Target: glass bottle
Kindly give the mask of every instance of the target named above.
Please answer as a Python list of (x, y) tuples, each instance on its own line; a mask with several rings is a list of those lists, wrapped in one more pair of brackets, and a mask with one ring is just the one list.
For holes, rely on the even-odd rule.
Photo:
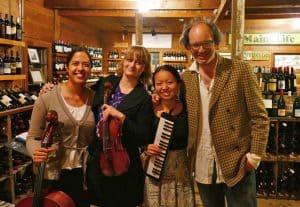
[(300, 90), (297, 91), (297, 96), (294, 101), (293, 106), (293, 116), (297, 118), (300, 118)]
[(283, 89), (281, 89), (280, 92), (280, 96), (277, 103), (278, 112), (278, 116), (280, 117), (284, 117), (286, 116), (285, 101), (283, 96), (284, 94)]

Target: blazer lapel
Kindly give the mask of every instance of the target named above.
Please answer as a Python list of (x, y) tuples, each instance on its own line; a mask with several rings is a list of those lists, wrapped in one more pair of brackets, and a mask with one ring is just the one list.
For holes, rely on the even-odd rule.
[(212, 89), (212, 94), (209, 105), (209, 106), (210, 111), (219, 98), (222, 91), (223, 93), (224, 89), (224, 88), (228, 81), (230, 74), (231, 74), (232, 66), (229, 61), (219, 55), (218, 56), (218, 64), (216, 68), (216, 72), (215, 76), (214, 85)]

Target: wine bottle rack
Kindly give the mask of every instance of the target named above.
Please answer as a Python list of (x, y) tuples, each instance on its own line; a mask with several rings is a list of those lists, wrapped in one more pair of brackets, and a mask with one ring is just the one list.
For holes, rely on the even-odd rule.
[(300, 118), (284, 117), (270, 117), (270, 128), (266, 154), (262, 159), (262, 163), (256, 172), (257, 176), (257, 197), (283, 199), (287, 199), (300, 200), (300, 186), (295, 183), (300, 183)]
[[(0, 200), (4, 200), (8, 202), (15, 203), (19, 192), (24, 192), (17, 189), (16, 187), (18, 183), (18, 177), (23, 177), (24, 172), (30, 171), (32, 168), (32, 163), (30, 158), (20, 154), (10, 148), (3, 147), (5, 142), (10, 142), (13, 138), (17, 134), (24, 131), (24, 130), (28, 130), (29, 123), (23, 123), (29, 120), (31, 112), (33, 105), (24, 106), (0, 112), (1, 140), (2, 144), (0, 148), (1, 160), (3, 161), (0, 166), (0, 183), (1, 187), (0, 194)], [(29, 181), (27, 183), (29, 186)], [(17, 123), (20, 121), (21, 123)]]

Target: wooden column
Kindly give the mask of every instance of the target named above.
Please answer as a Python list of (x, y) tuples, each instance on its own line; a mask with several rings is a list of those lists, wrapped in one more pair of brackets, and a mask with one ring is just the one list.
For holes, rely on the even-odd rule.
[(243, 58), (243, 48), (244, 32), (245, 12), (245, 0), (232, 0), (232, 9), (231, 22), (232, 42), (231, 53), (231, 57), (234, 58), (242, 60)]
[(136, 12), (135, 17), (135, 22), (136, 38), (136, 45), (143, 45), (143, 36), (142, 38), (143, 32), (143, 18), (142, 13)]
[(54, 12), (54, 40), (56, 40), (60, 39), (61, 31), (61, 22), (60, 15), (58, 13), (58, 9), (55, 9)]

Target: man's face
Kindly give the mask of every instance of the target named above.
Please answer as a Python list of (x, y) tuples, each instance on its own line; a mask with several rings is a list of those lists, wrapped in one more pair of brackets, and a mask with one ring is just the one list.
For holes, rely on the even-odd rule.
[(198, 64), (203, 65), (210, 63), (213, 58), (214, 58), (215, 54), (215, 45), (213, 39), (212, 33), (210, 29), (206, 24), (202, 23), (199, 24), (192, 27), (189, 33), (189, 48), (195, 60)]

